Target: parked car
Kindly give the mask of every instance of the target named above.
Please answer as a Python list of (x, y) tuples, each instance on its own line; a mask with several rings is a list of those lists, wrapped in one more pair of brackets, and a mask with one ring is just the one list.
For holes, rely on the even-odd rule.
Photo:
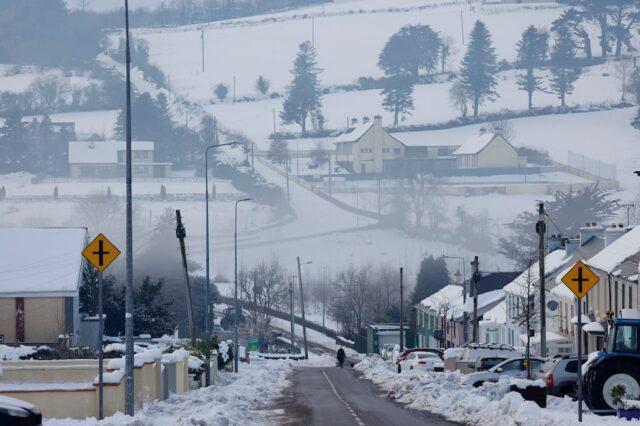
[(392, 355), (395, 345), (393, 344), (384, 344), (381, 349), (380, 352), (380, 356), (385, 360), (389, 359)]
[[(576, 377), (578, 370), (578, 361), (576, 355), (560, 355), (548, 360), (541, 368), (537, 378), (544, 380), (547, 386), (547, 393), (555, 396), (562, 397), (566, 395), (574, 397), (576, 388)], [(582, 360), (583, 365), (587, 360), (586, 355)]]
[[(468, 374), (462, 380), (462, 384), (471, 385), (475, 387), (479, 387), (486, 382), (498, 382), (500, 376), (506, 375), (511, 377), (525, 379), (527, 370), (524, 356), (516, 358), (511, 358), (504, 361), (489, 369), (488, 371), (476, 372)], [(531, 366), (531, 371), (532, 377), (536, 377), (538, 372), (546, 360), (542, 358), (532, 357), (530, 358)]]
[(508, 359), (508, 357), (500, 356), (484, 356), (477, 359), (475, 367), (475, 371), (486, 371), (500, 363)]
[(404, 370), (413, 370), (436, 371), (443, 371), (444, 366), (442, 361), (437, 354), (431, 352), (415, 351), (406, 356), (403, 360), (398, 363), (398, 373), (400, 373)]
[(410, 348), (412, 349), (407, 349), (396, 359), (396, 363), (398, 363), (403, 360), (406, 356), (414, 352), (427, 352), (436, 354), (442, 361), (443, 357), (443, 351), (439, 349), (425, 348)]
[[(450, 353), (446, 356), (445, 365), (447, 370), (452, 371), (458, 370), (463, 373), (470, 373), (476, 371), (476, 362), (481, 357), (504, 357), (505, 359), (522, 356), (522, 353), (517, 351), (511, 346), (507, 345), (487, 344), (468, 344), (462, 349), (457, 347), (454, 354)], [(454, 352), (451, 349), (446, 351)]]
[(24, 426), (41, 425), (42, 423), (42, 416), (40, 411), (38, 408), (31, 404), (21, 400), (3, 396), (0, 396), (0, 425)]

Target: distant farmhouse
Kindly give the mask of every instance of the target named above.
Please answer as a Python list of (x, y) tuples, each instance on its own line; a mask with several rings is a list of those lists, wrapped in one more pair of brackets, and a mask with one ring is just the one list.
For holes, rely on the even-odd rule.
[[(126, 148), (124, 141), (71, 141), (69, 145), (69, 175), (73, 178), (119, 178), (125, 176)], [(155, 178), (171, 176), (172, 163), (162, 163), (154, 162), (154, 142), (148, 141), (132, 141), (132, 152), (133, 176), (140, 178)]]
[(336, 148), (336, 163), (351, 172), (363, 174), (382, 173), (399, 174), (408, 170), (432, 173), (452, 174), (477, 171), (487, 173), (522, 172), (527, 165), (526, 157), (520, 157), (517, 150), (499, 133), (488, 132), (483, 127), (478, 134), (461, 143), (447, 144), (436, 141), (426, 141), (422, 138), (417, 144), (415, 138), (405, 138), (403, 133), (390, 134), (382, 126), (381, 116), (376, 116), (372, 123), (365, 118), (360, 125), (354, 120), (351, 127), (333, 140)]
[(381, 116), (376, 116), (372, 122), (365, 117), (361, 125), (357, 125), (357, 120), (352, 122), (353, 126), (335, 139), (336, 151), (336, 161), (339, 165), (352, 172), (365, 174), (370, 173), (381, 173), (385, 171), (385, 162), (392, 160), (403, 158), (405, 151), (405, 145), (385, 130), (382, 126), (382, 120)]

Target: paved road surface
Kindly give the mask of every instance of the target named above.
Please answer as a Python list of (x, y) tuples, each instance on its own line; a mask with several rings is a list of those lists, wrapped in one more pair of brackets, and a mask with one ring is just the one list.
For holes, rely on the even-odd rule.
[(329, 368), (298, 368), (290, 378), (292, 385), (278, 405), (285, 407), (285, 415), (282, 423), (289, 425), (348, 426), (379, 425), (383, 426), (396, 425), (408, 426), (415, 425), (432, 425), (436, 426), (453, 424), (431, 413), (407, 409), (380, 395), (378, 390), (371, 382), (359, 379), (355, 371), (350, 368), (341, 369), (333, 367)]

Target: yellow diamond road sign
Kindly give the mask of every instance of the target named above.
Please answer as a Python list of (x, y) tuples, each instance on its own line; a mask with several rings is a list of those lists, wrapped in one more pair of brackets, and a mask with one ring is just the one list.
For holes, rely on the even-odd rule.
[(583, 262), (579, 260), (561, 279), (564, 284), (580, 299), (586, 295), (599, 281), (598, 276), (587, 266)]
[(121, 251), (107, 239), (103, 234), (99, 234), (84, 250), (82, 253), (85, 258), (97, 269), (102, 272), (120, 255)]

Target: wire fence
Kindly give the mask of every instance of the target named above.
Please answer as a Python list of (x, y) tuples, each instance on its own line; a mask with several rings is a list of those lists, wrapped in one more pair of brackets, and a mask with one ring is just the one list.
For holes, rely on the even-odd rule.
[(569, 150), (568, 155), (568, 162), (569, 166), (590, 174), (600, 179), (611, 180), (616, 180), (617, 170), (617, 166), (614, 164), (607, 163), (600, 160), (597, 160), (581, 154)]

